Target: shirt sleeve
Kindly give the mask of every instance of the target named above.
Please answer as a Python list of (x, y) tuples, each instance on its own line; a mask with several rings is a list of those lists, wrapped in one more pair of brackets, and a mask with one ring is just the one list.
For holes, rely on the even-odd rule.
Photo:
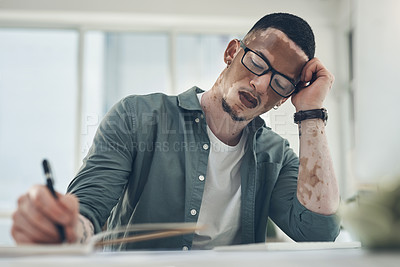
[(80, 205), (80, 213), (87, 218), (93, 223), (96, 233), (100, 232), (110, 214), (110, 212), (117, 203), (121, 196), (127, 181), (135, 154), (134, 150), (135, 126), (136, 118), (135, 113), (130, 110), (127, 101), (122, 100), (113, 107), (106, 115), (99, 126), (90, 149), (77, 175), (72, 181), (68, 187), (67, 192), (77, 195)]
[(309, 210), (300, 203), (297, 198), (297, 182), (299, 163), (298, 157), (289, 146), (286, 140), (286, 149), (283, 164), (271, 196), (270, 217), (286, 234), (294, 240), (299, 242), (312, 241), (334, 241), (339, 233), (340, 225), (339, 217), (337, 214), (327, 215), (319, 214)]

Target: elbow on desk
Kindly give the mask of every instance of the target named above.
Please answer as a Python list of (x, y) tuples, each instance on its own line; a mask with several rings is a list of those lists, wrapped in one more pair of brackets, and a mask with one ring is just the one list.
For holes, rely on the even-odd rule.
[(301, 221), (296, 225), (295, 230), (290, 236), (294, 241), (299, 242), (331, 242), (335, 241), (340, 232), (340, 224), (339, 219), (337, 215), (332, 215), (328, 216), (325, 216), (321, 218), (318, 216), (315, 218), (308, 218), (312, 220), (305, 220)]

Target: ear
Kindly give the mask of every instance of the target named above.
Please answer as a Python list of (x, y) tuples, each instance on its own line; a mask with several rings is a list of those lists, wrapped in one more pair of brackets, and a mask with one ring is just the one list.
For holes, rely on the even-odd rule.
[(234, 39), (230, 41), (225, 51), (224, 56), (224, 62), (229, 65), (230, 65), (233, 60), (239, 51), (240, 45), (240, 43), (238, 39)]

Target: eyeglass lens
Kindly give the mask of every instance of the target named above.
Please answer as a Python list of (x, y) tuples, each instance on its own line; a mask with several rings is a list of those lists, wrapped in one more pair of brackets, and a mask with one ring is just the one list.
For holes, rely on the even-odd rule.
[[(244, 56), (242, 61), (245, 66), (253, 73), (257, 75), (261, 75), (267, 72), (270, 68), (266, 62), (258, 55), (250, 50), (247, 50), (247, 52)], [(287, 96), (291, 94), (295, 89), (294, 85), (286, 78), (278, 73), (274, 73), (272, 77), (271, 83), (271, 87), (279, 94), (283, 96)]]

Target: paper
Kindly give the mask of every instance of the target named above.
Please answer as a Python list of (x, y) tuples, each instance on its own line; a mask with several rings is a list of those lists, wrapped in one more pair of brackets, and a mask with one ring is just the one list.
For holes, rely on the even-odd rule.
[(241, 245), (227, 246), (222, 246), (214, 248), (215, 251), (282, 251), (289, 250), (291, 251), (296, 250), (300, 251), (301, 250), (312, 250), (333, 249), (356, 248), (361, 248), (361, 242), (272, 242), (270, 243), (261, 243)]
[(91, 253), (93, 251), (93, 247), (88, 244), (85, 245), (81, 244), (76, 244), (72, 245), (68, 244), (61, 245), (24, 245), (5, 247), (0, 247), (0, 257), (13, 257), (30, 256), (53, 255), (82, 255)]
[(23, 245), (4, 247), (0, 246), (0, 257), (15, 257), (41, 255), (85, 255), (93, 252), (98, 244), (103, 245), (103, 238), (109, 235), (120, 233), (146, 231), (146, 233), (119, 239), (106, 241), (109, 243), (115, 243), (134, 242), (146, 240), (162, 238), (172, 236), (181, 235), (193, 232), (196, 230), (202, 228), (193, 223), (156, 223), (154, 224), (137, 224), (107, 231), (97, 234), (90, 239), (88, 243), (84, 244), (69, 244), (47, 245)]

